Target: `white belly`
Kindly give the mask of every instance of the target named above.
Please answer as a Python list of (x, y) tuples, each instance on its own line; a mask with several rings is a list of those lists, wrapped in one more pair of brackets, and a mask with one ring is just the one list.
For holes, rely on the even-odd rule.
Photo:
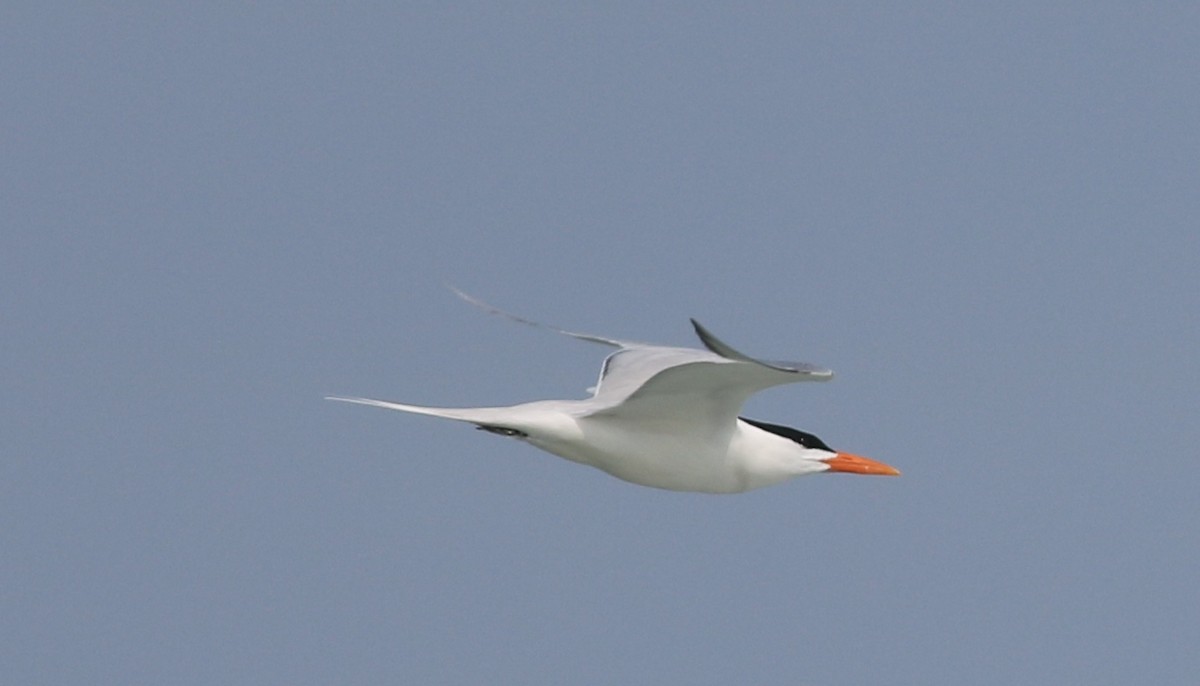
[(736, 493), (765, 484), (753, 483), (746, 471), (729, 452), (732, 430), (696, 432), (693, 424), (690, 432), (681, 432), (668, 426), (631, 425), (627, 422), (612, 423), (600, 417), (575, 420), (575, 432), (555, 432), (551, 435), (530, 435), (527, 440), (537, 447), (570, 460), (598, 468), (620, 479), (642, 485), (670, 490), (718, 493)]

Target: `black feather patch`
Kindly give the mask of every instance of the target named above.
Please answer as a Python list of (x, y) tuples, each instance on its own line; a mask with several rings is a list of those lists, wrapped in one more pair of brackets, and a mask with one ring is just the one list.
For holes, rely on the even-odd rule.
[(831, 452), (836, 452), (815, 435), (789, 427), (754, 420), (743, 417), (739, 417), (742, 421), (769, 432), (791, 440), (806, 448), (819, 449)]
[(525, 432), (512, 428), (497, 426), (480, 425), (476, 427), (478, 429), (504, 436), (524, 438), (528, 436)]

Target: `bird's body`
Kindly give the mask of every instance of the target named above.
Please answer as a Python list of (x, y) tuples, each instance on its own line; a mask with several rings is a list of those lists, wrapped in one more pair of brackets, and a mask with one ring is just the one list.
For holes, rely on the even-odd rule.
[[(595, 467), (625, 481), (670, 490), (730, 494), (774, 484), (800, 475), (828, 471), (894, 475), (899, 473), (885, 464), (833, 450), (811, 434), (737, 416), (742, 405), (751, 394), (775, 385), (831, 379), (833, 373), (808, 364), (769, 362), (748, 357), (716, 338), (696, 321), (691, 321), (707, 350), (648, 345), (559, 330), (565, 335), (618, 348), (606, 358), (593, 396), (583, 400), (545, 400), (504, 407), (462, 408), (435, 408), (360, 398), (335, 397), (331, 399), (469, 422), (484, 430), (521, 439), (543, 450), (575, 462)], [(460, 293), (469, 302), (527, 324), (536, 323), (504, 313)]]

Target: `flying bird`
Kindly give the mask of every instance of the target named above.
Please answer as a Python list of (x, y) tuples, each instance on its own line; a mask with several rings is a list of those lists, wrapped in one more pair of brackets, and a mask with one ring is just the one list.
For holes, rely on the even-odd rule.
[(617, 349), (606, 357), (591, 397), (581, 400), (545, 400), (503, 407), (450, 408), (428, 407), (356, 397), (328, 397), (334, 400), (444, 418), (470, 423), (483, 431), (520, 440), (565, 459), (599, 469), (627, 482), (668, 490), (713, 493), (737, 493), (775, 484), (803, 475), (832, 472), (872, 475), (899, 475), (899, 470), (880, 462), (833, 449), (810, 432), (738, 416), (743, 404), (752, 394), (773, 386), (806, 381), (828, 381), (834, 373), (807, 363), (769, 361), (748, 356), (719, 339), (693, 318), (690, 322), (705, 349), (658, 346), (563, 330), (501, 311), (455, 289), (458, 296), (483, 309), (524, 324), (550, 329), (567, 336)]

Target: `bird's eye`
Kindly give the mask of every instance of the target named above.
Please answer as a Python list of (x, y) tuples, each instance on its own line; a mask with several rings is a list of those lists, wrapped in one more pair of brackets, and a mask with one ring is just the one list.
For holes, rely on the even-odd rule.
[(820, 439), (812, 434), (792, 428), (754, 420), (744, 417), (739, 418), (752, 425), (793, 441), (806, 448), (826, 450), (831, 452), (835, 452)]

